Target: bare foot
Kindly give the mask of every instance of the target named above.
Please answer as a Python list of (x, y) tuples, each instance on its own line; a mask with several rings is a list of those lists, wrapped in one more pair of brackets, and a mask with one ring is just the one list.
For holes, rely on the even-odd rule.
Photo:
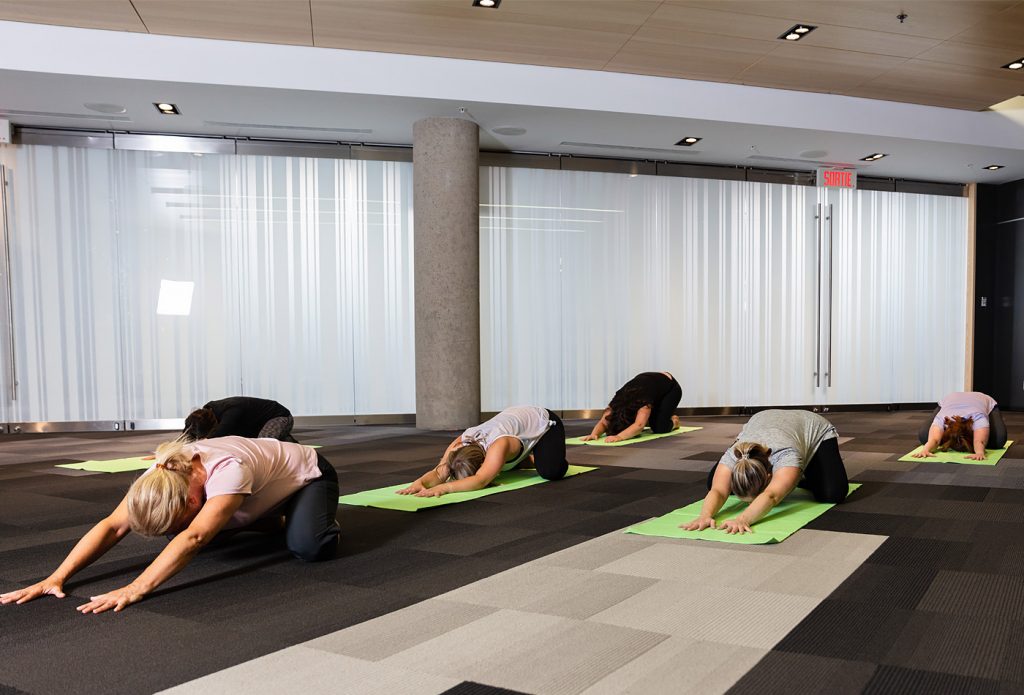
[(672, 431), (681, 427), (681, 423), (679, 418), (677, 415), (673, 415), (671, 418), (673, 424)]

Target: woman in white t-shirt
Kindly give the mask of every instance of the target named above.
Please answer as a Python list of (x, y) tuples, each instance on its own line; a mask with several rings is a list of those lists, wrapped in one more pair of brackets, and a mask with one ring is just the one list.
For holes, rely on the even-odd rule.
[(174, 535), (152, 563), (129, 585), (92, 598), (76, 609), (83, 613), (99, 613), (111, 609), (118, 611), (138, 601), (179, 571), (223, 529), (283, 529), (288, 548), (301, 560), (314, 561), (332, 558), (337, 549), (340, 530), (336, 518), (339, 491), (337, 474), (333, 467), (312, 448), (272, 439), (251, 439), (229, 436), (192, 443), (168, 442), (157, 448), (155, 465), (137, 479), (116, 509), (94, 527), (79, 541), (56, 571), (46, 579), (26, 588), (0, 595), (0, 604), (23, 603), (46, 594), (64, 598), (63, 585), (71, 576), (93, 562), (133, 530), (145, 536)]
[(967, 458), (974, 460), (985, 460), (985, 448), (1000, 449), (1004, 447), (1007, 439), (1007, 432), (998, 405), (994, 399), (982, 392), (955, 392), (946, 395), (940, 402), (930, 418), (919, 430), (919, 442), (925, 446), (912, 456), (919, 458), (932, 456), (935, 451), (952, 450), (971, 454)]
[(481, 489), (490, 484), (499, 473), (523, 465), (533, 466), (541, 476), (549, 480), (562, 479), (567, 470), (564, 427), (559, 417), (546, 408), (534, 406), (515, 406), (506, 409), (482, 424), (468, 429), (453, 440), (436, 466), (397, 494), (425, 497)]

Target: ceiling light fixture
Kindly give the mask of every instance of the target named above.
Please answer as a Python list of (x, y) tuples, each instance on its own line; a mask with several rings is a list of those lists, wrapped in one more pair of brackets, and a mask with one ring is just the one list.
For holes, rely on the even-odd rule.
[(180, 115), (180, 112), (175, 104), (164, 102), (153, 103), (158, 112), (164, 115)]
[(497, 9), (501, 2), (501, 0), (473, 0), (472, 5), (474, 7), (480, 7), (492, 9)]
[(703, 139), (698, 137), (688, 136), (675, 143), (676, 146), (691, 146), (701, 141)]
[(882, 153), (875, 153), (860, 159), (860, 161), (877, 161), (889, 155)]
[(789, 41), (797, 41), (803, 38), (817, 27), (811, 25), (797, 24), (778, 37), (779, 39)]
[(998, 170), (1004, 168), (1004, 165), (989, 165), (984, 167), (984, 169), (992, 171)]
[(1014, 70), (1021, 70), (1024, 66), (1024, 56), (1003, 66), (1001, 66), (1005, 69)]

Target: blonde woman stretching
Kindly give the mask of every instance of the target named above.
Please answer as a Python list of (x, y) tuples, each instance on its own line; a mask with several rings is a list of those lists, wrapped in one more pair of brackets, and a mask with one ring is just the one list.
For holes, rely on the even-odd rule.
[(287, 546), (300, 559), (312, 561), (332, 558), (338, 545), (339, 527), (335, 518), (338, 502), (338, 478), (334, 468), (311, 448), (271, 439), (252, 439), (230, 436), (188, 444), (169, 442), (157, 448), (155, 465), (136, 480), (117, 508), (84, 536), (49, 578), (28, 587), (0, 595), (0, 604), (25, 603), (45, 594), (63, 598), (65, 581), (105, 553), (131, 531), (150, 537), (173, 534), (173, 538), (139, 577), (125, 587), (97, 596), (76, 608), (82, 613), (100, 613), (110, 609), (119, 611), (143, 598), (179, 571), (222, 530), (251, 528), (258, 519), (266, 526), (284, 529)]
[(516, 406), (508, 408), (486, 422), (466, 430), (452, 441), (437, 465), (406, 488), (398, 490), (396, 494), (436, 497), (449, 493), (482, 489), (491, 483), (498, 474), (524, 464), (535, 467), (539, 475), (549, 480), (561, 479), (568, 470), (564, 427), (559, 417), (546, 408), (534, 406)]
[(699, 516), (681, 527), (688, 530), (716, 528), (715, 516), (731, 493), (750, 504), (736, 517), (722, 522), (720, 528), (731, 534), (750, 532), (752, 526), (798, 486), (810, 490), (818, 502), (838, 503), (844, 500), (848, 491), (848, 477), (839, 452), (836, 430), (826, 419), (809, 411), (793, 410), (767, 410), (754, 414), (743, 428), (736, 442), (710, 471), (707, 484), (709, 490)]

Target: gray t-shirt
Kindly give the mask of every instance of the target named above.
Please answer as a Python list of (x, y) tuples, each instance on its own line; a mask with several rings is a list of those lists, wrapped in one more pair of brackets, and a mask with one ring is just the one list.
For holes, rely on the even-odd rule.
[[(804, 470), (822, 442), (837, 437), (835, 427), (823, 417), (812, 412), (799, 410), (767, 410), (756, 413), (746, 424), (735, 442), (757, 442), (773, 451), (769, 457), (773, 471), (783, 467), (797, 467)], [(731, 470), (735, 467), (736, 459), (731, 445), (719, 462)]]

